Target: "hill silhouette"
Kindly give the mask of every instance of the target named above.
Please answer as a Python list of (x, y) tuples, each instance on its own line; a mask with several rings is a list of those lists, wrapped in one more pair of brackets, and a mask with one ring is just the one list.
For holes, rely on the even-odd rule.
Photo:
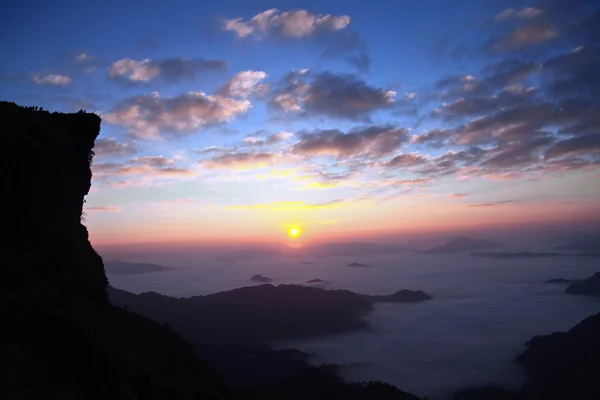
[(577, 295), (600, 296), (600, 272), (597, 272), (592, 276), (587, 279), (577, 282), (573, 283), (564, 290), (568, 293)]
[(557, 246), (554, 248), (562, 250), (582, 252), (591, 252), (600, 253), (600, 239), (596, 239), (594, 240), (579, 240), (570, 242), (563, 245)]
[(427, 254), (452, 254), (467, 251), (472, 251), (484, 249), (498, 246), (498, 244), (487, 240), (479, 239), (474, 239), (467, 237), (459, 237), (448, 242), (442, 245), (425, 250), (420, 253)]
[(146, 263), (137, 263), (125, 262), (117, 260), (109, 261), (104, 263), (105, 270), (107, 274), (130, 275), (145, 273), (156, 272), (171, 270), (172, 268), (161, 266), (156, 264)]

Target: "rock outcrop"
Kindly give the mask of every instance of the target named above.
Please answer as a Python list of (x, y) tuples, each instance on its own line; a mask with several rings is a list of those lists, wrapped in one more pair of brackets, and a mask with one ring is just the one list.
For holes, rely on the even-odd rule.
[(80, 399), (218, 399), (235, 398), (216, 375), (195, 356), (190, 346), (167, 328), (141, 316), (111, 306), (106, 295), (107, 281), (101, 258), (90, 245), (87, 229), (81, 222), (83, 201), (90, 188), (94, 142), (100, 131), (100, 117), (82, 112), (74, 114), (51, 113), (0, 101), (0, 134), (4, 142), (2, 181), (4, 206), (2, 210), (2, 276), (0, 280), (0, 312), (3, 324), (0, 334), (0, 397), (8, 399), (39, 399), (43, 398)]

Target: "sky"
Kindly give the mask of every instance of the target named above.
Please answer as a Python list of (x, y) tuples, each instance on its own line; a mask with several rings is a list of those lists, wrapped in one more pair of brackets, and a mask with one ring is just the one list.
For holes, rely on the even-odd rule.
[[(600, 33), (600, 2), (582, 0), (494, 1), (223, 1), (216, 2), (176, 1), (116, 2), (13, 2), (2, 9), (1, 28), (0, 99), (54, 111), (75, 112), (81, 109), (101, 115), (103, 125), (96, 141), (92, 188), (83, 208), (93, 245), (140, 243), (278, 241), (292, 245), (373, 235), (476, 228), (500, 224), (593, 221), (600, 220)], [(298, 238), (288, 238), (291, 228), (299, 229)]]

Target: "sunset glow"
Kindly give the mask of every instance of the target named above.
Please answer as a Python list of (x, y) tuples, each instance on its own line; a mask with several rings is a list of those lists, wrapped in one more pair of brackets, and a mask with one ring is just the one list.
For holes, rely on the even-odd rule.
[[(322, 241), (381, 234), (389, 235), (477, 228), (496, 224), (590, 222), (600, 219), (600, 141), (596, 127), (598, 101), (595, 62), (598, 50), (584, 30), (596, 24), (581, 24), (582, 33), (563, 31), (550, 11), (525, 12), (473, 1), (468, 17), (445, 1), (412, 3), (408, 15), (400, 2), (388, 2), (364, 12), (357, 6), (294, 3), (289, 10), (261, 9), (252, 2), (239, 6), (189, 4), (168, 10), (164, 36), (153, 30), (156, 20), (150, 7), (142, 13), (132, 5), (106, 15), (103, 24), (90, 26), (87, 15), (74, 8), (71, 30), (91, 32), (84, 41), (53, 25), (52, 8), (30, 17), (37, 30), (55, 33), (50, 47), (10, 20), (6, 26), (20, 42), (3, 44), (16, 55), (0, 67), (0, 73), (5, 79), (0, 96), (27, 105), (33, 102), (49, 110), (95, 112), (102, 117), (101, 133), (96, 141), (92, 187), (85, 204), (86, 221), (93, 244), (197, 242), (280, 241), (281, 237)], [(137, 21), (133, 38), (127, 15)], [(290, 224), (302, 224), (295, 234)]]

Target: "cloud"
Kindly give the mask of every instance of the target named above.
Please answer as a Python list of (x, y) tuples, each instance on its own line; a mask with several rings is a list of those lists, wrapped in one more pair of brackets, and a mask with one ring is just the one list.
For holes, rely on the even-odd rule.
[(495, 88), (503, 88), (509, 85), (520, 84), (528, 77), (538, 72), (542, 69), (542, 65), (536, 62), (525, 61), (515, 58), (509, 58), (486, 67), (483, 71), (489, 75), (485, 79), (486, 84)]
[(266, 145), (273, 145), (278, 144), (294, 136), (291, 132), (283, 131), (276, 133), (265, 136), (257, 135), (256, 134), (248, 136), (243, 140), (243, 145), (259, 146)]
[(600, 78), (597, 71), (600, 66), (600, 47), (596, 46), (585, 46), (578, 47), (571, 51), (549, 59), (544, 64), (544, 75), (549, 90), (549, 94), (555, 96), (574, 96), (585, 99), (600, 101)]
[(399, 154), (395, 156), (384, 164), (387, 167), (410, 167), (414, 166), (421, 165), (427, 162), (428, 160), (427, 156), (424, 156), (418, 153), (412, 152), (414, 153), (407, 153)]
[(495, 95), (470, 98), (461, 98), (443, 106), (434, 113), (434, 116), (442, 117), (445, 121), (449, 121), (475, 115), (486, 114), (490, 112), (501, 110), (505, 108), (513, 107), (523, 102), (532, 97), (535, 93), (535, 89), (531, 88), (526, 89), (519, 85), (513, 85), (507, 87), (499, 93)]
[(253, 36), (260, 38), (268, 34), (284, 37), (299, 38), (309, 37), (316, 34), (320, 31), (338, 31), (347, 27), (350, 23), (351, 19), (348, 15), (334, 16), (329, 14), (323, 15), (316, 14), (302, 9), (292, 11), (282, 12), (276, 9), (269, 9), (252, 17), (249, 20), (245, 20), (241, 17), (223, 20), (222, 29), (226, 31), (230, 31), (235, 33), (237, 37), (242, 38)]
[(523, 166), (536, 161), (541, 160), (541, 157), (536, 157), (535, 153), (540, 151), (554, 142), (554, 138), (546, 134), (540, 134), (540, 135), (518, 141), (499, 144), (494, 148), (487, 151), (488, 158), (481, 164), (484, 166), (489, 166), (501, 168), (510, 168)]
[(268, 87), (259, 83), (266, 78), (267, 74), (263, 71), (259, 71), (247, 70), (249, 71), (238, 72), (236, 75), (220, 88), (218, 92), (224, 96), (233, 97), (240, 97), (245, 98), (256, 92), (264, 92)]
[(460, 199), (468, 196), (468, 194), (464, 193), (455, 193), (448, 195), (448, 198), (453, 199)]
[(525, 19), (535, 18), (543, 14), (544, 12), (543, 10), (531, 7), (527, 7), (520, 10), (517, 10), (513, 8), (508, 8), (493, 17), (493, 20), (498, 22), (503, 21), (514, 18), (518, 18)]
[(220, 95), (210, 95), (200, 92), (191, 92), (175, 97), (162, 98), (156, 91), (149, 95), (135, 96), (121, 101), (106, 113), (101, 116), (106, 123), (124, 126), (135, 136), (146, 138), (158, 138), (162, 134), (169, 134), (179, 136), (189, 134), (201, 128), (221, 123), (227, 122), (244, 113), (250, 109), (251, 103), (246, 99), (238, 100)]
[(118, 157), (128, 156), (134, 154), (138, 150), (136, 144), (126, 144), (118, 142), (116, 139), (112, 138), (100, 139), (96, 140), (94, 148), (94, 152), (97, 157), (113, 156)]
[(142, 83), (151, 81), (159, 78), (169, 82), (175, 82), (184, 79), (193, 79), (200, 71), (223, 71), (227, 68), (225, 61), (219, 60), (204, 60), (200, 58), (187, 59), (183, 57), (153, 61), (149, 59), (139, 60), (140, 61), (127, 58), (118, 60), (112, 63), (108, 69), (107, 73), (109, 78), (120, 82), (133, 83)]
[(95, 207), (85, 207), (84, 211), (87, 212), (118, 212), (122, 211), (122, 207), (114, 206), (99, 206)]
[(559, 37), (559, 33), (553, 23), (544, 20), (532, 23), (522, 26), (516, 28), (506, 34), (493, 43), (493, 49), (497, 50), (508, 51), (518, 50), (535, 45), (553, 40)]
[(129, 162), (133, 164), (144, 165), (148, 165), (152, 167), (162, 168), (174, 165), (174, 160), (168, 159), (163, 156), (146, 156), (144, 157), (131, 159)]
[(228, 209), (272, 211), (292, 211), (339, 207), (346, 202), (342, 199), (336, 199), (331, 201), (312, 204), (308, 204), (301, 201), (289, 201), (269, 203), (264, 203), (245, 205), (236, 205), (225, 207)]
[(593, 134), (588, 134), (574, 137), (557, 142), (546, 152), (546, 159), (568, 156), (572, 156), (591, 155), (600, 156), (600, 133)]
[(240, 39), (252, 38), (258, 41), (268, 38), (273, 39), (281, 44), (286, 44), (292, 41), (301, 41), (309, 43), (321, 49), (323, 58), (331, 57), (344, 56), (345, 61), (362, 72), (368, 71), (371, 61), (366, 43), (357, 32), (348, 29), (352, 19), (347, 15), (334, 16), (329, 14), (319, 14), (301, 9), (283, 12), (276, 9), (269, 9), (246, 20), (240, 17), (223, 20), (221, 26), (222, 30), (232, 32)]
[(293, 113), (303, 116), (324, 116), (336, 119), (359, 120), (368, 121), (373, 113), (378, 110), (389, 109), (394, 106), (396, 91), (372, 86), (353, 74), (336, 74), (328, 72), (312, 74), (305, 70), (297, 71), (285, 76), (281, 83), (282, 89), (274, 91), (274, 96), (270, 103), (273, 108), (282, 113)]
[(69, 76), (57, 74), (33, 74), (32, 77), (32, 81), (37, 84), (41, 85), (45, 85), (64, 86), (70, 84), (72, 80)]
[(85, 52), (81, 52), (74, 55), (73, 56), (73, 60), (78, 63), (84, 64), (94, 62), (98, 61), (97, 57), (91, 55)]
[(474, 204), (466, 205), (466, 207), (470, 208), (487, 207), (491, 207), (504, 204), (510, 203), (521, 202), (518, 200), (505, 200), (503, 201), (499, 201), (490, 203)]
[(212, 157), (212, 159), (200, 161), (200, 165), (206, 168), (213, 169), (240, 169), (261, 168), (269, 166), (273, 164), (278, 156), (272, 153), (227, 153), (225, 154), (219, 154)]
[(148, 165), (143, 165), (139, 166), (125, 166), (119, 169), (114, 172), (115, 175), (146, 175), (150, 176), (173, 177), (186, 177), (195, 175), (195, 171), (183, 168), (171, 167), (158, 168), (152, 167)]
[[(173, 177), (187, 177), (195, 175), (195, 171), (188, 169), (175, 167), (170, 163), (155, 162), (160, 157), (144, 157), (139, 159), (133, 159), (134, 165), (110, 162), (102, 163), (96, 163), (92, 165), (92, 169), (94, 176), (103, 177), (135, 175), (164, 178)], [(139, 160), (145, 160), (140, 163)]]
[(405, 129), (389, 126), (372, 126), (367, 128), (357, 129), (345, 133), (337, 129), (325, 130), (318, 130), (311, 132), (304, 132), (300, 134), (300, 140), (295, 143), (291, 148), (291, 153), (297, 155), (306, 157), (327, 156), (331, 156), (340, 159), (356, 156), (364, 155), (368, 157), (381, 157), (392, 153), (407, 141), (407, 133)]

